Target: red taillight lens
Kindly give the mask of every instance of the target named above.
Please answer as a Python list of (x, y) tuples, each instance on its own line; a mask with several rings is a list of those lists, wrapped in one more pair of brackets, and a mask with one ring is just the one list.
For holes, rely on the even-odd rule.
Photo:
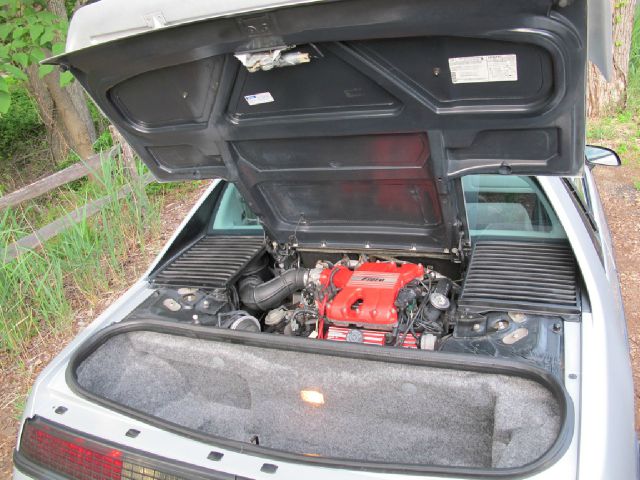
[(123, 462), (123, 455), (121, 451), (109, 448), (57, 430), (46, 424), (36, 424), (28, 422), (24, 425), (20, 447), (20, 453), (32, 461), (50, 470), (73, 479), (82, 480), (88, 479), (95, 480), (122, 480)]
[(17, 468), (33, 469), (37, 478), (49, 478), (42, 471), (52, 472), (61, 477), (77, 480), (160, 480), (213, 479), (217, 480), (235, 478), (227, 474), (197, 467), (156, 456), (117, 445), (112, 445), (108, 442), (48, 421), (37, 417), (25, 422), (19, 448), (14, 457)]

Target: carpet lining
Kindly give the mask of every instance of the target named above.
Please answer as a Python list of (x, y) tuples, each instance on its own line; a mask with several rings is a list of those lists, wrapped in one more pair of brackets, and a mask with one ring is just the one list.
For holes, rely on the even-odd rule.
[[(390, 462), (404, 464), (491, 468), (519, 467), (538, 459), (552, 446), (559, 432), (562, 421), (559, 404), (548, 390), (537, 382), (513, 376), (408, 365), (247, 346), (144, 331), (133, 331), (111, 337), (80, 364), (76, 372), (79, 385), (88, 391), (125, 406), (202, 433), (248, 443), (257, 435), (261, 446), (297, 453), (362, 461)], [(305, 388), (324, 392), (325, 404), (319, 408), (301, 402), (299, 392)]]

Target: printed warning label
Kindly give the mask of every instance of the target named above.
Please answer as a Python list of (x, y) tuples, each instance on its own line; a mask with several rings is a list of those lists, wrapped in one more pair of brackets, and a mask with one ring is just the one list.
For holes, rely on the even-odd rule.
[(449, 66), (453, 84), (516, 81), (518, 80), (517, 71), (517, 59), (515, 54), (509, 54), (507, 55), (493, 55), (466, 57), (449, 58)]
[(266, 103), (274, 102), (274, 99), (270, 93), (271, 92), (263, 92), (255, 94), (251, 95), (248, 95), (244, 97), (248, 104), (252, 106), (255, 105)]

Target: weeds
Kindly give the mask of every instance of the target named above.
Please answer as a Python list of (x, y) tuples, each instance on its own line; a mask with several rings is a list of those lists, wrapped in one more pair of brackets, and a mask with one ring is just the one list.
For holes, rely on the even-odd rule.
[[(113, 287), (113, 283), (122, 277), (122, 263), (131, 251), (144, 251), (145, 237), (159, 228), (159, 204), (149, 200), (141, 183), (126, 178), (120, 162), (104, 161), (91, 186), (79, 191), (70, 190), (66, 195), (67, 213), (96, 196), (111, 196), (112, 200), (96, 215), (85, 219), (46, 243), (42, 249), (26, 251), (16, 259), (6, 263), (0, 253), (0, 350), (18, 354), (28, 340), (45, 329), (54, 331), (68, 327), (74, 309), (81, 302), (94, 302)], [(15, 210), (6, 210), (0, 213), (0, 246), (5, 246), (21, 236), (31, 233), (32, 227), (25, 227), (25, 215)], [(117, 199), (119, 189), (126, 184), (131, 185), (132, 193), (121, 199)]]

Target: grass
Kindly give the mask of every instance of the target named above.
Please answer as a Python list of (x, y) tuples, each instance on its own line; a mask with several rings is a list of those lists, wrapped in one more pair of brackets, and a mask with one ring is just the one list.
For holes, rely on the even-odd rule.
[[(141, 184), (132, 184), (133, 193), (121, 200), (115, 200), (121, 185), (132, 182), (126, 178), (120, 163), (104, 161), (95, 181), (85, 190), (69, 191), (66, 198), (69, 210), (87, 202), (90, 190), (91, 196), (111, 196), (115, 199), (93, 217), (85, 219), (46, 243), (42, 249), (26, 251), (14, 261), (4, 262), (0, 257), (0, 350), (17, 355), (29, 340), (44, 330), (58, 330), (69, 326), (74, 308), (83, 303), (93, 303), (122, 279), (123, 262), (131, 251), (144, 252), (147, 238), (160, 228), (158, 201), (150, 200)], [(0, 247), (30, 232), (32, 227), (25, 226), (24, 216), (13, 210), (6, 210), (0, 214)]]
[[(69, 327), (75, 310), (83, 306), (96, 304), (106, 292), (122, 288), (126, 282), (123, 264), (132, 253), (144, 253), (149, 239), (159, 232), (160, 205), (165, 194), (176, 188), (186, 192), (193, 187), (189, 184), (168, 184), (132, 185), (133, 193), (123, 199), (115, 199), (119, 189), (132, 181), (124, 174), (120, 162), (104, 162), (92, 180), (85, 178), (72, 182), (45, 195), (12, 209), (0, 211), (0, 352), (8, 352), (10, 356), (19, 355), (33, 337), (45, 332), (59, 332)], [(24, 183), (52, 172), (52, 162), (46, 152), (46, 136), (35, 107), (24, 88), (15, 83), (12, 87), (12, 104), (10, 112), (0, 118), (0, 150), (4, 156), (0, 158), (0, 193), (15, 188), (16, 172), (21, 172), (19, 181)], [(5, 246), (93, 200), (105, 196), (113, 196), (113, 201), (93, 217), (85, 219), (46, 243), (42, 249), (25, 252), (15, 260), (5, 263), (1, 253)], [(97, 129), (102, 132), (94, 145), (94, 151), (107, 151), (113, 144), (107, 121), (90, 102), (90, 111)], [(80, 160), (71, 154), (66, 161), (54, 166), (58, 171)], [(141, 176), (146, 170), (144, 166), (138, 165)]]
[(627, 108), (623, 111), (611, 116), (599, 119), (589, 121), (587, 133), (588, 143), (598, 145), (606, 146), (615, 150), (620, 156), (624, 164), (629, 165), (640, 165), (639, 161), (640, 157), (640, 125), (638, 121), (638, 113)]

